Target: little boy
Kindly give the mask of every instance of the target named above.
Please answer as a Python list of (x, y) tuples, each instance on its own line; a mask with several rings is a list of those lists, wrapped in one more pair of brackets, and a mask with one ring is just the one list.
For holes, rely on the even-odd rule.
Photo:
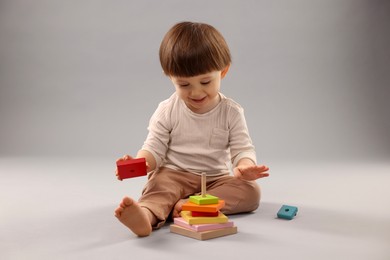
[[(202, 23), (182, 22), (173, 26), (167, 33), (162, 41), (159, 52), (160, 60), (164, 72), (171, 80), (175, 88), (175, 93), (168, 99), (160, 103), (150, 120), (147, 137), (142, 148), (135, 158), (145, 158), (149, 174), (147, 183), (138, 202), (128, 197), (124, 198), (114, 213), (117, 218), (138, 236), (148, 236), (154, 228), (160, 228), (170, 215), (178, 217), (183, 204), (189, 196), (201, 192), (201, 173), (207, 173), (207, 193), (216, 196), (225, 201), (225, 205), (221, 211), (225, 214), (231, 214), (254, 211), (258, 208), (260, 200), (260, 189), (255, 180), (269, 175), (267, 166), (256, 164), (255, 150), (249, 135), (243, 111), (239, 104), (220, 93), (220, 82), (227, 75), (231, 62), (230, 51), (222, 35), (214, 27)], [(118, 160), (133, 159), (128, 154)], [(233, 176), (229, 174), (229, 165), (233, 165)]]

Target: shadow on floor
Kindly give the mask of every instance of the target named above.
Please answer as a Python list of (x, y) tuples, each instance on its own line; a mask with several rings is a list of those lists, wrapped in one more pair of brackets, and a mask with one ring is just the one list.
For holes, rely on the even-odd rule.
[(264, 221), (269, 221), (270, 219), (274, 219), (283, 223), (293, 222), (288, 227), (296, 228), (313, 232), (329, 233), (329, 234), (345, 236), (363, 236), (369, 238), (377, 238), (381, 240), (384, 239), (390, 241), (390, 220), (386, 218), (378, 218), (377, 214), (374, 216), (370, 216), (364, 212), (360, 214), (356, 213), (310, 207), (306, 206), (298, 206), (298, 215), (292, 220), (277, 219), (276, 214), (282, 205), (274, 203), (263, 202), (259, 211), (260, 219)]

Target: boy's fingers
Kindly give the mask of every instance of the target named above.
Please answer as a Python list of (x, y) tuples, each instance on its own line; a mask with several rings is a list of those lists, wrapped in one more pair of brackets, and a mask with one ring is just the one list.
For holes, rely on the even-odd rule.
[(119, 175), (117, 170), (116, 169), (115, 174), (118, 180), (122, 181), (122, 180)]
[(259, 165), (257, 169), (260, 171), (264, 172), (269, 170), (269, 167), (268, 167), (264, 165)]
[(149, 164), (148, 163), (147, 161), (146, 163), (146, 167), (148, 171), (150, 168)]
[(269, 168), (265, 165), (259, 165), (260, 168), (268, 170)]
[(115, 162), (130, 160), (134, 158), (129, 155), (124, 155), (124, 156), (116, 160), (118, 161)]

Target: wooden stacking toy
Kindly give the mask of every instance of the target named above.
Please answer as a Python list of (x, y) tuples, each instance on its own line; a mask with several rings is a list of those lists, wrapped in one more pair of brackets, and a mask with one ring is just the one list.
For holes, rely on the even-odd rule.
[(228, 217), (223, 214), (220, 210), (225, 204), (225, 202), (217, 197), (212, 195), (206, 194), (206, 174), (202, 172), (201, 185), (201, 195), (191, 196), (189, 197), (189, 201), (182, 205), (181, 217), (174, 219), (174, 223), (170, 227), (170, 232), (201, 240), (205, 240), (233, 234), (237, 233), (237, 228), (232, 221), (229, 221)]

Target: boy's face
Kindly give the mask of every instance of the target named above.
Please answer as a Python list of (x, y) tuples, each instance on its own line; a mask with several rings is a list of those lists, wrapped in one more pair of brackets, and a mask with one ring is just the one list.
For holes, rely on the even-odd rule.
[(221, 80), (225, 75), (228, 69), (221, 71), (215, 71), (208, 73), (192, 77), (180, 77), (170, 76), (170, 78), (176, 88), (176, 92), (178, 95), (185, 103), (189, 109), (196, 113), (201, 114), (205, 113), (211, 110), (218, 104), (220, 99), (219, 94)]

